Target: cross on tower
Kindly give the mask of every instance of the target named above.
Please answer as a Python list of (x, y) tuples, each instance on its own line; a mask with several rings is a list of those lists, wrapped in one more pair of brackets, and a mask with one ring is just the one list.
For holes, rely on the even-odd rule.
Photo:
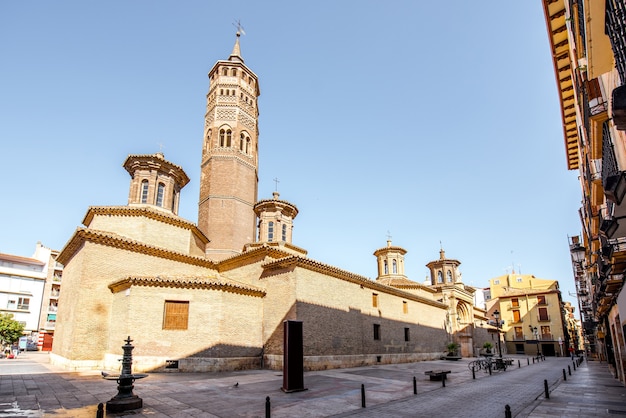
[(278, 191), (278, 183), (280, 182), (278, 178), (274, 178), (273, 180), (275, 183), (275, 191)]
[(239, 19), (234, 22), (233, 23), (233, 27), (234, 25), (237, 29), (237, 35), (242, 34), (240, 35), (245, 35), (245, 32), (243, 27), (240, 22), (240, 20)]

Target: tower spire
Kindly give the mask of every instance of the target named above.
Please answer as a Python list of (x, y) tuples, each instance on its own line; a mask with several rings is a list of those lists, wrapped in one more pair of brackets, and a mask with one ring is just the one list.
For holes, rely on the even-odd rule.
[(241, 55), (239, 39), (241, 35), (245, 33), (242, 26), (241, 25), (239, 20), (235, 23), (237, 24), (233, 23), (237, 28), (235, 45), (234, 46), (230, 56), (229, 57), (229, 61), (239, 61), (243, 63), (244, 61)]

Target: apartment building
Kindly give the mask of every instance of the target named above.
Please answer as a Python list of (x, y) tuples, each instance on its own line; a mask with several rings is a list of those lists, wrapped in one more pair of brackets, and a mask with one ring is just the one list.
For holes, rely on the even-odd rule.
[(623, 279), (626, 268), (626, 152), (626, 3), (622, 0), (591, 1), (587, 0), (543, 0), (550, 51), (552, 55), (561, 110), (567, 169), (579, 171), (582, 205), (578, 209), (581, 221), (581, 234), (570, 238), (569, 242), (584, 334), (586, 350), (591, 356), (605, 359), (622, 382), (626, 382), (626, 350), (622, 328), (625, 323), (620, 317), (626, 315), (626, 294), (622, 295)]

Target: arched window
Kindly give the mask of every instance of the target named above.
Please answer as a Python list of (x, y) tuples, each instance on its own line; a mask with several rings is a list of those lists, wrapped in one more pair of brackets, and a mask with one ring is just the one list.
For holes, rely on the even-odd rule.
[(288, 225), (284, 224), (282, 226), (282, 241), (287, 241), (287, 226)]
[(383, 262), (384, 268), (384, 274), (388, 274), (388, 265), (387, 260), (384, 260), (384, 264)]
[(171, 208), (172, 212), (176, 212), (176, 204), (178, 193), (178, 191), (176, 190), (173, 191), (172, 203)]
[(438, 271), (437, 274), (437, 283), (443, 283), (443, 276), (441, 271)]
[(250, 138), (246, 138), (245, 153), (248, 154), (249, 154), (250, 142)]
[(447, 276), (447, 282), (450, 283), (452, 282), (452, 275), (451, 271), (447, 271), (446, 278)]
[(224, 76), (228, 75), (228, 69), (226, 68), (224, 68), (222, 72)]
[(244, 147), (244, 139), (245, 137), (243, 133), (241, 133), (240, 136), (240, 142), (239, 147), (240, 151), (243, 151)]
[(158, 185), (156, 201), (156, 206), (163, 207), (163, 202), (165, 185), (163, 183), (159, 183)]
[(237, 76), (237, 69), (233, 68), (232, 71), (232, 76)]
[(148, 180), (143, 180), (141, 184), (141, 203), (147, 203), (148, 194), (148, 190), (149, 184)]
[(392, 262), (392, 264), (393, 274), (397, 274), (397, 263), (395, 259)]
[(230, 129), (226, 130), (226, 147), (231, 147), (232, 144), (231, 143), (232, 133)]
[(220, 147), (224, 147), (225, 141), (225, 130), (223, 129), (221, 129), (219, 135), (219, 145)]
[(270, 221), (268, 225), (268, 241), (271, 242), (273, 241), (274, 231), (274, 222)]

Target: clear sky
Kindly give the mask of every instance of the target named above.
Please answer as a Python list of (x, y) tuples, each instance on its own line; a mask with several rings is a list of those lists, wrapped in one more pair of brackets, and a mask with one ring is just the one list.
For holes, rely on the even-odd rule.
[(74, 1), (0, 2), (0, 131), (3, 191), (0, 207), (0, 252), (31, 257), (38, 241), (60, 251), (92, 205), (126, 205), (130, 178), (122, 166), (127, 154), (150, 154), (162, 150), (168, 160), (183, 167), (191, 181), (181, 193), (180, 215), (196, 223), (203, 124), (209, 80), (206, 75), (216, 60), (228, 58), (235, 41), (234, 21), (240, 20), (247, 35), (241, 37), (241, 56), (260, 79), (259, 199), (271, 198), (277, 177), (280, 196), (299, 207), (292, 243), (308, 250), (310, 258), (374, 279), (376, 275), (375, 249), (384, 247), (389, 233), (394, 245), (406, 248), (405, 265), (408, 278), (422, 283), (427, 275), (425, 264), (439, 257), (440, 242), (449, 258), (460, 260), (464, 283), (485, 288), (489, 279), (511, 271), (559, 281), (566, 301), (574, 290), (567, 235), (579, 235), (580, 191), (575, 170), (568, 172), (557, 92), (541, 1), (369, 1), (172, 1), (137, 0), (97, 2)]

